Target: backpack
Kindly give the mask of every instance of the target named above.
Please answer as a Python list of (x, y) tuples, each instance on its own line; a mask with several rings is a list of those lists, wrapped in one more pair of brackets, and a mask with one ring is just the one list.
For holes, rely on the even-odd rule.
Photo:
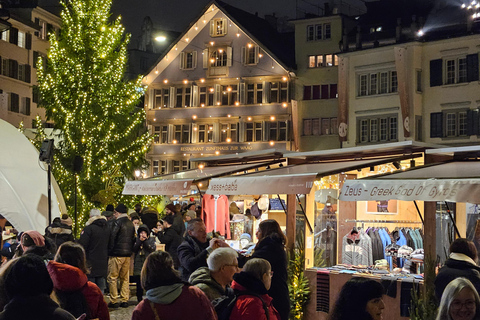
[(218, 317), (218, 320), (227, 320), (229, 319), (238, 298), (243, 295), (249, 295), (254, 296), (260, 299), (262, 303), (267, 319), (270, 320), (268, 307), (260, 295), (256, 293), (248, 291), (239, 291), (229, 295), (220, 297), (213, 300), (212, 304)]

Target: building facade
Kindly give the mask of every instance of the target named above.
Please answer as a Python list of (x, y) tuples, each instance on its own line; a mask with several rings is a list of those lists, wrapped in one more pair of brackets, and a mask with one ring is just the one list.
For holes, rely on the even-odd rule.
[(291, 75), (289, 63), (289, 46), (284, 45), (285, 40), (264, 20), (228, 5), (212, 2), (198, 18), (161, 57), (144, 79), (144, 84), (148, 86), (145, 102), (148, 126), (151, 133), (155, 135), (155, 141), (147, 158), (151, 163), (149, 176), (185, 170), (191, 167), (189, 159), (202, 156), (244, 152), (272, 148), (290, 150), (291, 146)]
[(37, 82), (36, 69), (37, 60), (39, 56), (46, 56), (49, 47), (48, 32), (54, 32), (60, 28), (60, 18), (53, 14), (37, 6), (32, 8), (20, 8), (10, 9), (10, 17), (9, 21), (12, 25), (9, 30), (3, 31), (0, 35), (0, 118), (17, 127), (23, 122), (24, 128), (32, 128), (37, 115), (45, 120), (45, 113), (43, 109), (37, 108), (38, 98), (35, 88)]

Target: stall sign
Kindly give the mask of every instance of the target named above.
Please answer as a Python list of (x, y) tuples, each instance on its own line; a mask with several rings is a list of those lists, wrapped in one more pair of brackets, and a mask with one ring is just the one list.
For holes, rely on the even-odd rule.
[(239, 177), (217, 178), (212, 179), (206, 192), (208, 194), (233, 195), (245, 195), (268, 194), (308, 194), (313, 186), (313, 182), (316, 178), (316, 174), (305, 174), (301, 175), (295, 175), (261, 176)]
[(382, 200), (389, 200), (394, 199), (408, 201), (418, 200), (423, 201), (444, 201), (457, 202), (480, 203), (480, 179), (446, 179), (438, 180), (434, 179), (412, 180), (398, 180), (379, 179), (375, 180), (349, 180), (345, 181), (340, 193), (339, 199), (343, 201), (359, 201)]
[(140, 180), (138, 181), (127, 181), (124, 188), (122, 194), (127, 195), (186, 195), (189, 193), (191, 184), (193, 180)]

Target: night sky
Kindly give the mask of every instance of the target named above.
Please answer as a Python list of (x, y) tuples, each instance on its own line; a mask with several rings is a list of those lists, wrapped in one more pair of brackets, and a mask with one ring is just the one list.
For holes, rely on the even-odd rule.
[[(132, 33), (132, 39), (131, 43), (134, 44), (140, 35), (143, 20), (147, 15), (152, 19), (155, 29), (173, 30), (181, 32), (185, 30), (188, 26), (211, 0), (127, 0), (113, 0), (112, 11), (113, 18), (122, 15), (122, 20), (127, 32)], [(306, 12), (322, 15), (325, 1), (332, 3), (340, 4), (349, 11), (361, 10), (364, 8), (362, 0), (253, 0), (224, 0), (224, 2), (254, 14), (256, 11), (261, 18), (265, 15), (275, 13), (276, 17), (287, 17), (291, 19), (302, 17)], [(58, 8), (59, 0), (39, 0), (39, 4), (50, 9)]]

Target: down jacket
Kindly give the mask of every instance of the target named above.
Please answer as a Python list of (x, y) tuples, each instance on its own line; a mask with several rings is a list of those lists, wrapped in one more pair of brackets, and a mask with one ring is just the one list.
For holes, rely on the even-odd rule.
[(122, 214), (113, 221), (111, 226), (112, 228), (110, 236), (109, 247), (109, 256), (118, 257), (130, 257), (133, 252), (133, 247), (136, 240), (135, 232), (135, 228), (133, 224), (126, 214)]
[(108, 307), (103, 297), (103, 294), (97, 285), (87, 280), (87, 276), (78, 268), (65, 264), (53, 261), (49, 261), (47, 267), (48, 271), (53, 282), (55, 291), (71, 292), (80, 290), (82, 294), (83, 294), (88, 305), (90, 316), (93, 319), (97, 318), (101, 320), (108, 320), (110, 319)]
[(272, 299), (268, 294), (263, 282), (257, 279), (253, 276), (245, 272), (241, 272), (234, 275), (234, 280), (232, 283), (232, 287), (236, 293), (243, 291), (249, 291), (257, 294), (261, 296), (262, 300), (258, 297), (251, 295), (242, 295), (238, 297), (235, 305), (230, 316), (230, 320), (267, 320), (266, 311), (264, 307), (264, 302), (269, 313), (268, 320), (280, 320), (280, 316), (279, 314), (272, 304)]

